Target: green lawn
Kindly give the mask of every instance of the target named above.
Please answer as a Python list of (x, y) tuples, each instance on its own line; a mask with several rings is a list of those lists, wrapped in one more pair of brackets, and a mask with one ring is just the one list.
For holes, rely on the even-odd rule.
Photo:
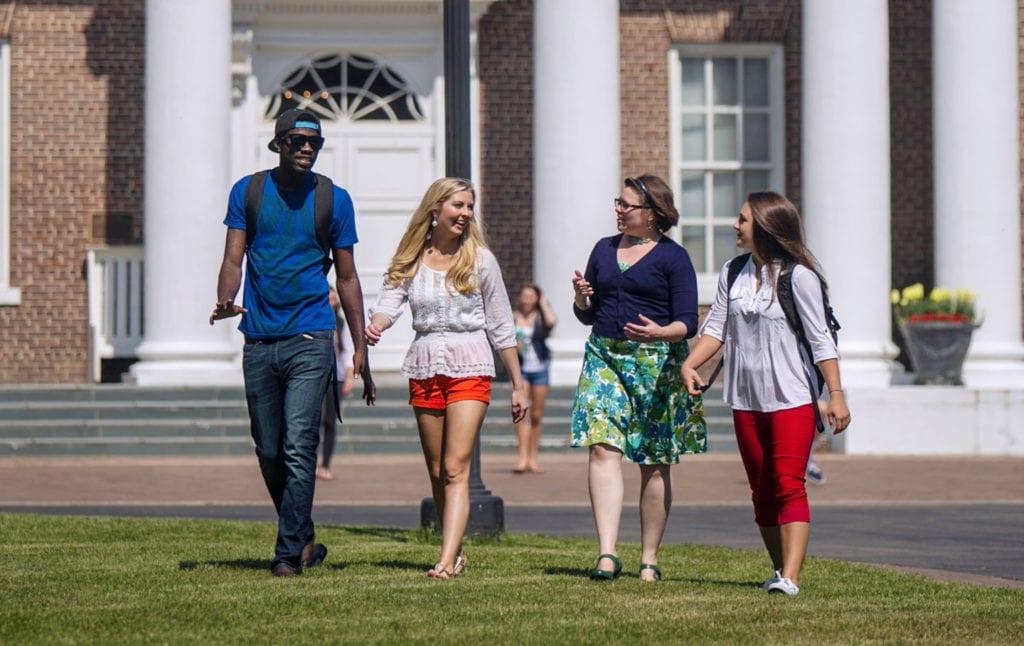
[(273, 579), (267, 571), (276, 528), (265, 523), (0, 515), (0, 644), (72, 642), (290, 642), (482, 642), (519, 643), (712, 641), (733, 643), (881, 641), (1020, 643), (1024, 638), (1024, 592), (941, 583), (864, 566), (814, 559), (808, 561), (799, 598), (769, 596), (757, 587), (769, 568), (758, 552), (698, 546), (666, 546), (660, 559), (667, 580), (653, 586), (636, 580), (638, 546), (623, 545), (624, 577), (615, 583), (594, 583), (584, 577), (595, 553), (592, 542), (521, 535), (467, 546), (470, 563), (465, 574), (451, 583), (428, 580), (423, 573), (436, 555), (437, 546), (416, 532), (368, 528), (319, 527), (318, 538), (331, 548), (326, 565), (295, 579)]

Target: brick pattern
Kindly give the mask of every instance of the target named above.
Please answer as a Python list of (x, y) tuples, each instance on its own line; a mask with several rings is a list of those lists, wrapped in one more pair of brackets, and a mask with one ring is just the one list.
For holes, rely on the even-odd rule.
[[(98, 3), (19, 0), (8, 35), (11, 48), (11, 284), (22, 289), (21, 306), (0, 308), (0, 383), (82, 382), (87, 379), (88, 320), (84, 261), (89, 242), (105, 242), (108, 228), (117, 232), (121, 241), (138, 242), (141, 238), (142, 198), (142, 146), (144, 3), (140, 0), (107, 0)], [(130, 234), (125, 235), (125, 216), (112, 228), (106, 222), (106, 213), (128, 214)]]
[[(919, 281), (929, 288), (934, 284), (934, 243), (933, 146), (931, 8), (931, 0), (905, 0), (889, 3), (891, 196), (891, 285), (900, 288)], [(909, 359), (894, 317), (892, 339), (901, 349), (900, 361), (909, 368)]]
[(724, 43), (769, 42), (783, 44), (784, 54), (786, 152), (786, 195), (799, 207), (800, 203), (801, 115), (800, 67), (801, 57), (800, 0), (623, 0), (620, 5), (620, 72), (622, 112), (621, 164), (623, 177), (650, 171), (669, 178), (669, 124), (667, 52), (674, 43)]
[(934, 219), (932, 119), (932, 87), (931, 0), (905, 0), (890, 4), (890, 126), (891, 148), (891, 210), (892, 277), (893, 285), (899, 287), (918, 282), (933, 284), (934, 245), (933, 224)]
[(479, 24), (479, 70), (481, 101), (481, 205), (491, 247), (501, 264), (506, 285), (514, 295), (522, 283), (533, 282), (533, 33), (533, 0), (500, 0), (491, 5)]

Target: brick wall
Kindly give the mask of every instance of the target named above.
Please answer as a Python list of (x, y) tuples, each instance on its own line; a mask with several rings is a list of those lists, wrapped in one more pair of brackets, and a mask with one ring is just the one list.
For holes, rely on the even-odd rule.
[(796, 205), (800, 205), (800, 64), (801, 63), (800, 0), (623, 0), (620, 5), (620, 80), (622, 108), (621, 127), (621, 164), (623, 177), (647, 171), (669, 177), (669, 125), (667, 52), (674, 43), (731, 43), (762, 42), (781, 43), (784, 49), (786, 154), (786, 193)]
[(84, 262), (89, 242), (138, 242), (141, 237), (142, 183), (142, 141), (144, 4), (142, 0), (106, 0), (102, 2), (19, 0), (10, 26), (11, 66), (11, 285), (22, 289), (21, 306), (0, 308), (0, 383), (83, 382), (87, 377), (88, 319)]
[(479, 23), (478, 41), (481, 102), (481, 204), (491, 246), (500, 262), (506, 284), (514, 294), (521, 283), (533, 282), (532, 214), (533, 186), (533, 0), (500, 0), (492, 4)]
[(890, 96), (891, 184), (892, 282), (899, 287), (918, 282), (931, 286), (934, 279), (934, 237), (933, 233), (934, 211), (933, 189), (932, 94), (931, 0), (904, 0), (889, 4), (890, 22)]
[[(934, 282), (934, 225), (932, 109), (932, 93), (931, 0), (904, 0), (889, 3), (890, 78), (891, 222), (892, 286), (901, 288), (919, 281), (930, 288)], [(901, 349), (900, 360), (909, 367), (902, 337), (893, 318), (893, 340)]]

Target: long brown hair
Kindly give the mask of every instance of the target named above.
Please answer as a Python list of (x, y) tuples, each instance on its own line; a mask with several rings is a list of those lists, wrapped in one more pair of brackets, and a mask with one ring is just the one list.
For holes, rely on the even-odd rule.
[[(431, 222), (440, 206), (455, 193), (466, 191), (476, 195), (473, 186), (468, 180), (457, 178), (441, 178), (432, 183), (424, 195), (419, 206), (411, 217), (405, 233), (401, 239), (385, 275), (386, 284), (394, 286), (412, 277), (418, 270), (422, 254), (430, 239)], [(469, 294), (477, 289), (475, 274), (477, 253), (479, 249), (488, 247), (482, 221), (479, 214), (475, 214), (473, 219), (467, 221), (466, 228), (460, 237), (459, 246), (445, 280), (447, 286), (463, 294)]]
[(755, 255), (765, 263), (778, 260), (802, 265), (815, 273), (821, 282), (823, 289), (827, 290), (827, 284), (818, 261), (805, 244), (805, 238), (801, 218), (796, 208), (785, 196), (769, 191), (749, 193), (746, 201), (750, 208), (753, 222), (753, 243)]

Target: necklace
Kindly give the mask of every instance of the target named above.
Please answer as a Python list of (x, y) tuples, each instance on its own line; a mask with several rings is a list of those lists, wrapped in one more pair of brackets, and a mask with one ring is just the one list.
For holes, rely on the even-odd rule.
[(626, 239), (628, 243), (632, 246), (644, 245), (653, 241), (653, 238), (645, 237), (639, 237), (630, 235), (626, 235)]

